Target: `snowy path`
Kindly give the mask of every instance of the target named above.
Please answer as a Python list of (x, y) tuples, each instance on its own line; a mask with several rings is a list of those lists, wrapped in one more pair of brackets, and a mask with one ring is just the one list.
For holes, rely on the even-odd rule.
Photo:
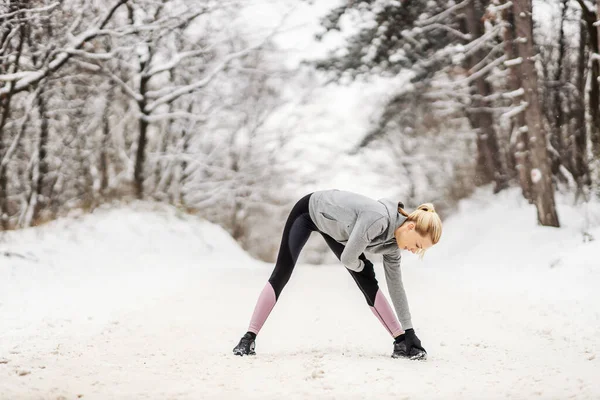
[[(234, 358), (229, 352), (246, 326), (256, 296), (268, 274), (268, 270), (211, 270), (180, 277), (181, 290), (150, 293), (133, 280), (127, 294), (106, 292), (105, 296), (120, 296), (141, 299), (144, 304), (136, 309), (116, 310), (108, 321), (94, 325), (95, 331), (87, 325), (95, 319), (84, 310), (74, 315), (44, 319), (33, 326), (24, 327), (30, 336), (15, 331), (3, 334), (0, 349), (5, 364), (0, 365), (0, 398), (73, 398), (80, 394), (87, 398), (282, 398), (447, 398), (533, 398), (597, 398), (600, 394), (598, 360), (591, 359), (599, 349), (599, 334), (591, 329), (578, 332), (575, 343), (566, 342), (566, 335), (577, 332), (574, 326), (583, 327), (589, 318), (599, 321), (597, 303), (576, 313), (566, 312), (560, 304), (539, 305), (533, 302), (525, 305), (525, 310), (514, 312), (519, 306), (514, 299), (497, 297), (483, 301), (479, 298), (461, 295), (445, 286), (441, 278), (429, 286), (413, 281), (417, 274), (407, 276), (419, 333), (431, 357), (426, 363), (390, 359), (391, 342), (341, 267), (299, 267), (257, 342), (258, 357), (252, 358)], [(90, 301), (85, 298), (73, 298), (74, 303)]]
[[(270, 273), (270, 265), (254, 262), (235, 254), (227, 263), (221, 254), (203, 258), (189, 245), (198, 238), (190, 233), (189, 242), (180, 236), (154, 250), (145, 242), (146, 252), (141, 256), (133, 244), (121, 247), (120, 252), (106, 253), (96, 240), (80, 240), (70, 256), (64, 250), (46, 251), (50, 261), (37, 263), (0, 257), (0, 399), (198, 399), (247, 398), (274, 399), (341, 398), (433, 399), (437, 398), (592, 399), (600, 398), (600, 295), (600, 270), (589, 261), (599, 253), (591, 245), (579, 250), (580, 258), (551, 268), (526, 267), (498, 269), (445, 265), (432, 254), (431, 261), (419, 267), (414, 258), (407, 257), (403, 271), (416, 329), (431, 357), (425, 362), (390, 359), (391, 340), (370, 311), (351, 278), (340, 265), (322, 266), (299, 265), (257, 341), (257, 357), (242, 358), (231, 356), (231, 349), (245, 330), (257, 296)], [(377, 276), (384, 276), (378, 264)]]

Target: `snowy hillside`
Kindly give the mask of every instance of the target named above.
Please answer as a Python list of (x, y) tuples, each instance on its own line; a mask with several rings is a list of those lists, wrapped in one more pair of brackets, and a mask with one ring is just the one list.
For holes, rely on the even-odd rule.
[[(299, 265), (257, 341), (257, 357), (235, 358), (230, 352), (247, 325), (257, 297), (271, 271), (273, 265), (253, 260), (220, 228), (167, 207), (141, 204), (62, 220), (37, 228), (3, 234), (0, 238), (0, 399), (126, 399), (319, 398), (462, 399), (495, 398), (527, 399), (600, 398), (600, 205), (574, 208), (566, 198), (558, 205), (563, 229), (536, 227), (534, 208), (520, 200), (517, 191), (507, 191), (494, 198), (481, 192), (461, 204), (457, 213), (446, 220), (442, 240), (421, 262), (410, 253), (403, 259), (403, 272), (416, 330), (430, 356), (426, 362), (391, 359), (392, 341), (371, 313), (357, 287), (341, 265), (321, 266)], [(583, 229), (597, 240), (584, 243)], [(376, 274), (383, 276), (380, 263)]]

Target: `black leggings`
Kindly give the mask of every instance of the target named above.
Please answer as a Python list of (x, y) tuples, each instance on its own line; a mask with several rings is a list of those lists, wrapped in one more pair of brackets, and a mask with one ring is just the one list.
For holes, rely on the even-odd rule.
[[(299, 200), (293, 208), (288, 218), (284, 229), (278, 256), (274, 270), (269, 280), (269, 282), (273, 288), (277, 299), (290, 278), (298, 258), (300, 252), (306, 243), (312, 232), (316, 231), (321, 234), (330, 248), (339, 260), (345, 247), (330, 236), (318, 230), (311, 218), (309, 212), (309, 201), (311, 193)], [(369, 263), (361, 272), (357, 272), (347, 269), (363, 293), (369, 306), (374, 307), (376, 294), (379, 288), (372, 266)], [(365, 254), (361, 254), (358, 259), (366, 260)]]

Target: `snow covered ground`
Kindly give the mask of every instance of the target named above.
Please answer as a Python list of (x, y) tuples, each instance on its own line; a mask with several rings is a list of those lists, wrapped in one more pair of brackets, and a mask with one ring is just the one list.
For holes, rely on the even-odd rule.
[(442, 241), (421, 261), (409, 253), (403, 259), (403, 272), (416, 330), (430, 356), (425, 362), (391, 359), (392, 341), (370, 311), (358, 289), (341, 265), (321, 266), (299, 265), (258, 339), (256, 358), (233, 357), (231, 350), (245, 330), (256, 300), (273, 266), (249, 258), (220, 228), (163, 206), (140, 204), (57, 221), (42, 227), (4, 234), (0, 242), (0, 399), (231, 399), (249, 398), (272, 399), (334, 398), (339, 399), (387, 398), (394, 399), (532, 399), (600, 399), (600, 206), (588, 206), (589, 233), (597, 240), (583, 243), (584, 209), (560, 203), (561, 229), (536, 227), (534, 209), (520, 200), (517, 192), (511, 191), (492, 197), (479, 192), (446, 221)]

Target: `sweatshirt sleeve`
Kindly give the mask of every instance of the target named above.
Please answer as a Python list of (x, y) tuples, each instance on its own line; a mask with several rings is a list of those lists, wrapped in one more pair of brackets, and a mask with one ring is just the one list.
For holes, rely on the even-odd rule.
[(403, 285), (400, 266), (400, 251), (399, 249), (393, 253), (383, 255), (383, 262), (389, 293), (400, 323), (404, 330), (413, 328), (409, 307), (405, 290)]
[(364, 268), (364, 262), (358, 258), (365, 250), (372, 239), (383, 232), (386, 226), (386, 219), (381, 217), (375, 219), (367, 215), (360, 215), (357, 220), (354, 226), (340, 258), (341, 262), (349, 269), (356, 272), (361, 272)]

